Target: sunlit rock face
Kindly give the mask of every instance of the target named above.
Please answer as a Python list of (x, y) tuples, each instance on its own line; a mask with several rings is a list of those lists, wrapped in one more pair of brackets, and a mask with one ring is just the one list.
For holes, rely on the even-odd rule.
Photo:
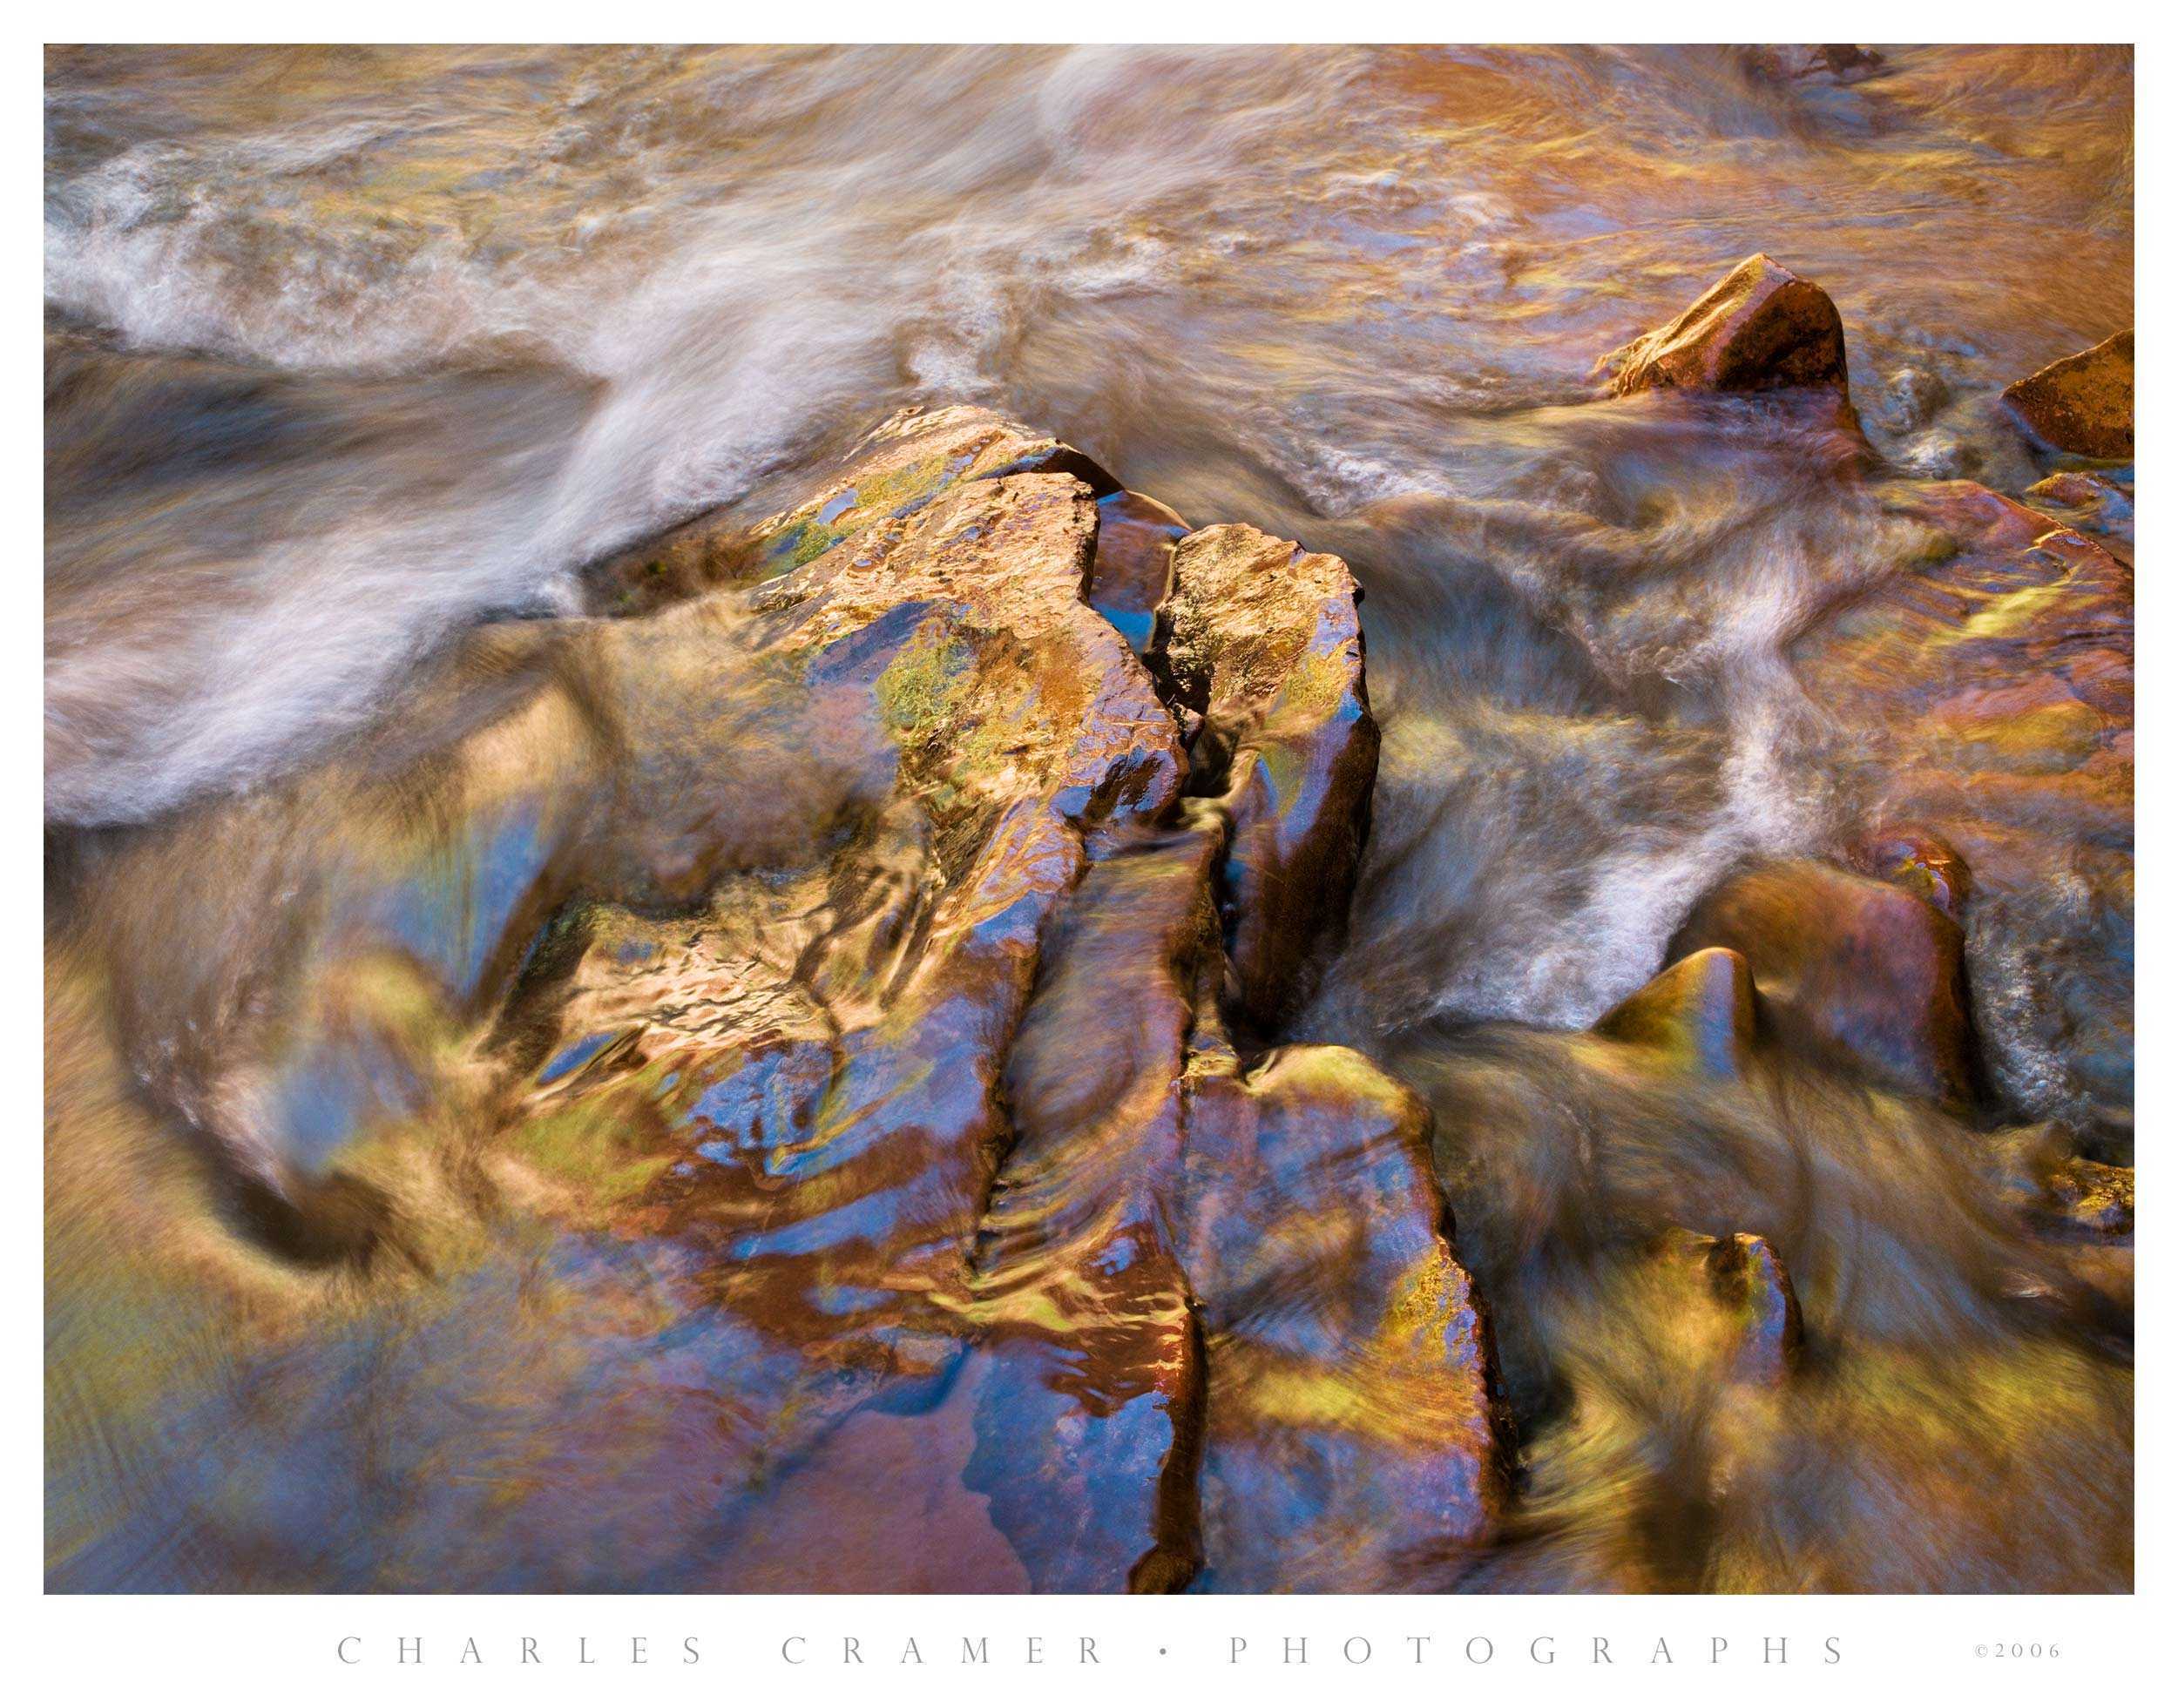
[[(1351, 578), (1342, 564), (1241, 527), (1189, 533), (1172, 513), (1130, 497), (1113, 550), (1087, 459), (987, 415), (952, 409), (888, 421), (809, 503), (739, 536), (703, 519), (596, 578), (605, 604), (650, 614), (520, 626), (475, 644), (390, 725), (376, 773), (343, 766), (177, 827), (203, 885), (264, 889), (263, 943), (130, 906), (130, 872), (177, 846), (154, 835), (88, 849), (74, 878), (81, 978), (162, 932), (187, 976), (148, 989), (122, 1044), (154, 1108), (202, 1135), (205, 1191), (235, 1202), (240, 1271), (253, 1237), (322, 1276), (316, 1304), (296, 1300), (275, 1361), (335, 1381), (342, 1314), (375, 1335), (389, 1313), (516, 1347), (534, 1315), (605, 1312), (626, 1332), (579, 1342), (485, 1440), (433, 1421), (436, 1401), (508, 1408), (490, 1363), (417, 1351), (416, 1395), (373, 1419), (411, 1455), (447, 1454), (487, 1493), (416, 1511), (380, 1503), (343, 1474), (281, 1497), (294, 1525), (202, 1507), (179, 1470), (148, 1462), (134, 1498), (207, 1562), (206, 1586), (1032, 1590), (1382, 1589), (1458, 1567), (1486, 1541), (1503, 1502), (1482, 1313), (1451, 1243), (1422, 1104), (1351, 1050), (1248, 1045), (1340, 926), (1376, 759)], [(323, 1441), (322, 1402), (240, 1431), (262, 1467), (218, 1473), (266, 1489)], [(1145, 616), (1139, 647), (1092, 606), (1100, 587)], [(572, 1454), (574, 1468), (533, 1487), (506, 1460)], [(63, 1576), (128, 1577), (96, 1548)]]
[(1266, 1029), (1284, 1017), (1310, 952), (1343, 916), (1358, 861), (1378, 756), (1378, 732), (1367, 703), (1356, 587), (1344, 564), (1240, 524), (1205, 529), (1175, 545), (1162, 661), (1177, 701), (1203, 720), (1193, 747), (1202, 786), (1217, 789), (1233, 827), (1228, 874), (1234, 923), (1233, 964), (1245, 1014)]
[(2134, 455), (2134, 334), (2129, 327), (2087, 350), (2059, 360), (2005, 389), (2004, 400), (2029, 430), (2054, 449), (2098, 459), (2130, 462)]
[(1845, 390), (1847, 381), (1843, 331), (1837, 311), (1826, 293), (1762, 253), (1748, 257), (1673, 321), (1606, 357), (1615, 395), (1661, 388), (1747, 392), (1812, 386)]

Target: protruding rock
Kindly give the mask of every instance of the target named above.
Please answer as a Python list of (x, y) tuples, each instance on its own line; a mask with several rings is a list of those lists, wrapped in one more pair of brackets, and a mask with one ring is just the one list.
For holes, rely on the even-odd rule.
[(1688, 1283), (1681, 1327), (1692, 1364), (1714, 1367), (1730, 1381), (1776, 1383), (1791, 1374), (1802, 1347), (1803, 1329), (1799, 1306), (1783, 1265), (1767, 1239), (1741, 1232), (1726, 1239), (1674, 1228), (1661, 1240), (1657, 1256), (1665, 1273)]
[(2048, 476), (2028, 488), (2023, 496), (2026, 503), (2066, 525), (2101, 535), (2130, 546), (2134, 537), (2134, 498), (2131, 488), (2102, 474), (2067, 469)]
[(1755, 1033), (1755, 989), (1746, 958), (1729, 948), (1701, 949), (1673, 964), (1598, 1021), (1593, 1030), (1600, 1036), (1667, 1053), (1694, 1073), (1726, 1078), (1743, 1071), (1752, 1053)]
[(1880, 413), (1883, 424), (1897, 434), (1911, 433), (1927, 425), (1948, 400), (1948, 388), (1939, 376), (1924, 368), (1907, 364), (1894, 370), (1886, 380)]
[(1195, 791), (1220, 794), (1234, 826), (1228, 874), (1232, 960), (1245, 1012), (1259, 1024), (1270, 1027), (1291, 1006), (1308, 955), (1329, 929), (1343, 922), (1358, 861), (1379, 750), (1378, 730), (1368, 706), (1356, 584), (1344, 563), (1241, 525), (1220, 525), (1186, 537), (1174, 550), (1164, 665), (1180, 703), (1204, 718), (1192, 750)]
[(1690, 388), (1734, 392), (1813, 387), (1847, 388), (1847, 369), (1842, 323), (1836, 309), (1823, 289), (1793, 273), (1765, 254), (1758, 253), (1742, 262), (1672, 322), (1636, 340), (1607, 357), (1613, 394), (1621, 396), (1654, 388)]
[(2130, 1245), (2134, 1232), (2134, 1172), (2132, 1168), (2105, 1165), (2082, 1156), (2070, 1134), (2055, 1123), (2044, 1123), (1992, 1135), (1990, 1147), (2006, 1193), (2023, 1212), (2045, 1227), (2072, 1238), (2105, 1243)]
[(2114, 1307), (2129, 1339), (2134, 1300), (2134, 1170), (2083, 1157), (2073, 1135), (2060, 1124), (2046, 1122), (1992, 1134), (1988, 1140), (1988, 1162), (2001, 1196), (2026, 1225), (2046, 1244), (2045, 1248), (2058, 1265)]
[(1674, 956), (1713, 946), (1735, 949), (1748, 961), (1764, 1012), (1782, 1040), (1903, 1090), (1960, 1105), (1972, 1101), (1975, 1077), (1962, 938), (1958, 924), (1923, 897), (1902, 888), (1807, 860), (1761, 866), (1728, 881), (1701, 901), (1672, 942)]
[(1971, 894), (1971, 875), (1962, 857), (1942, 837), (1917, 827), (1901, 827), (1869, 833), (1854, 843), (1848, 854), (1856, 868), (1871, 877), (1913, 889), (1956, 922), (1963, 923), (1965, 904)]
[(1353, 1050), (1327, 1047), (1282, 1049), (1250, 1073), (1199, 1055), (1187, 1080), (1188, 1273), (1203, 1300), (1209, 1380), (1202, 1478), (1205, 1587), (1242, 1592), (1370, 1591), (1397, 1586), (1418, 1567), (1452, 1568), (1480, 1546), (1501, 1516), (1503, 1495), (1483, 1324), (1472, 1285), (1445, 1239), (1447, 1219), (1430, 1158), (1428, 1107)]
[(2023, 424), (2039, 438), (2058, 449), (2103, 460), (2130, 460), (2134, 455), (2134, 334), (2129, 328), (2083, 352), (2060, 360), (2007, 388), (2002, 395)]
[(1080, 479), (1096, 497), (1119, 490), (1119, 483), (1083, 452), (991, 412), (967, 405), (932, 410), (903, 409), (872, 430), (851, 450), (841, 472), (806, 501), (749, 526), (727, 511), (707, 512), (653, 540), (608, 557), (585, 571), (594, 609), (619, 615), (637, 613), (720, 586), (741, 584), (788, 572), (874, 524), (909, 516), (946, 489), (964, 483), (1025, 473), (1064, 474)]
[[(1062, 447), (979, 411), (944, 410), (886, 422), (812, 498), (752, 529), (713, 518), (646, 558), (680, 567), (603, 599), (617, 614), (524, 625), (450, 666), (420, 731), (398, 715), (368, 755), (200, 812), (182, 843), (145, 841), (142, 859), (188, 860), (219, 907), (135, 906), (121, 866), (100, 881), (114, 947), (182, 941), (204, 972), (201, 1009), (126, 1018), (145, 1036), (195, 1037), (189, 1075), (145, 1086), (213, 1128), (229, 1111), (301, 1111), (324, 1162), (393, 1157), (382, 1250), (406, 1253), (424, 1216), (465, 1272), (511, 1221), (510, 1286), (449, 1296), (463, 1350), (518, 1340), (534, 1311), (597, 1310), (608, 1326), (572, 1340), (506, 1452), (546, 1471), (508, 1483), (496, 1440), (429, 1550), (430, 1588), (1171, 1591), (1203, 1570), (1237, 1585), (1373, 1589), (1466, 1556), (1497, 1516), (1497, 1452), (1480, 1318), (1431, 1167), (1424, 1106), (1353, 1051), (1296, 1046), (1253, 1063), (1228, 1041), (1221, 998), (1241, 990), (1258, 1020), (1275, 1011), (1350, 886), (1376, 761), (1352, 580), (1343, 564), (1239, 527), (1198, 533)], [(344, 1583), (414, 1588), (415, 1533), (369, 1515), (342, 1537)], [(210, 1513), (194, 1536), (207, 1558), (249, 1557), (254, 1583), (308, 1581), (311, 1572)], [(280, 939), (238, 948), (234, 883), (264, 891)], [(265, 1408), (236, 1450), (295, 1453), (283, 1410)], [(612, 1442), (569, 1476), (551, 1457), (562, 1434)], [(281, 1201), (318, 1232), (342, 1208), (298, 1190)], [(351, 1344), (358, 1271), (320, 1343)], [(369, 1513), (369, 1499), (331, 1485), (323, 1509)]]

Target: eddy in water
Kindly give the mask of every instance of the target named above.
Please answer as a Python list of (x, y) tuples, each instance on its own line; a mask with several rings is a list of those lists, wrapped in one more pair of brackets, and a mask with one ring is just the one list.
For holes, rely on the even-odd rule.
[(46, 58), (46, 1583), (51, 1590), (2127, 1590), (2132, 1585), (2132, 64), (2123, 48), (1725, 50), (54, 49)]

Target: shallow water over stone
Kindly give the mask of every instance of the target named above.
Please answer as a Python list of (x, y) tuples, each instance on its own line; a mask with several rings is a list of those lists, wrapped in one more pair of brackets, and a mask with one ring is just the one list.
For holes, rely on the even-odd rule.
[[(2131, 325), (2131, 62), (2124, 50), (1939, 48), (1814, 70), (1729, 51), (57, 51), (47, 71), (48, 1572), (55, 1589), (2102, 1590), (2131, 1582), (2131, 467), (2036, 442), (2000, 391)], [(1846, 368), (1770, 390), (1610, 388), (1596, 364), (1761, 251), (1835, 302)]]

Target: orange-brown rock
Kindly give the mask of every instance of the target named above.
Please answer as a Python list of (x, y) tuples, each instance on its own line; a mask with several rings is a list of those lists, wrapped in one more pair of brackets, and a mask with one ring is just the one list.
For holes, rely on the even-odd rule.
[(2103, 547), (2042, 514), (1970, 483), (1886, 488), (1888, 507), (1928, 530), (1933, 548), (1879, 577), (1801, 636), (1789, 653), (1799, 678), (1843, 733), (1836, 775), (1865, 801), (1870, 820), (1936, 839), (1972, 873), (1972, 887), (1960, 915), (1969, 935), (1978, 1028), (1999, 1093), (2021, 1111), (2115, 1137), (2129, 1130), (2132, 1094), (2132, 573)]
[(1368, 704), (1356, 584), (1343, 563), (1242, 525), (1219, 525), (1187, 536), (1174, 549), (1172, 591), (1162, 613), (1167, 639), (1161, 660), (1179, 703), (1203, 719), (1191, 750), (1197, 792), (1217, 793), (1234, 823), (1228, 877), (1230, 952), (1244, 1012), (1261, 1027), (1273, 1026), (1295, 1000), (1311, 949), (1343, 921), (1358, 863), (1381, 742)]
[(1793, 273), (1763, 253), (1744, 260), (1674, 321), (1606, 356), (1613, 395), (1622, 396), (1657, 388), (1738, 392), (1817, 387), (1845, 391), (1847, 375), (1842, 321), (1833, 303), (1821, 288)]
[(2134, 536), (2134, 501), (2131, 485), (2112, 478), (2109, 475), (2071, 469), (2049, 476), (2030, 486), (2023, 495), (2024, 502), (2066, 526), (2096, 533), (2114, 543), (2127, 562)]
[(1708, 948), (1729, 949), (1745, 958), (1767, 1020), (1782, 1042), (1903, 1090), (1962, 1105), (1972, 1101), (1977, 1085), (1961, 931), (1956, 922), (1914, 892), (1814, 861), (1793, 861), (1762, 865), (1733, 878), (1702, 899), (1672, 942), (1674, 958)]
[(1446, 1236), (1447, 1218), (1431, 1162), (1427, 1106), (1353, 1050), (1305, 1046), (1280, 1050), (1246, 1073), (1223, 1051), (1198, 1051), (1187, 1080), (1187, 1271), (1201, 1297), (1208, 1374), (1201, 1505), (1207, 1589), (1253, 1593), (1381, 1590), (1411, 1583), (1417, 1570), (1453, 1570), (1489, 1540), (1505, 1505), (1481, 1307)]
[(2006, 388), (2003, 396), (2020, 422), (2039, 438), (2058, 449), (2102, 460), (2130, 460), (2134, 454), (2134, 333), (2128, 328), (2082, 352), (2060, 359)]
[(1882, 55), (1859, 44), (1769, 44), (1740, 49), (1739, 58), (1750, 74), (1773, 82), (1787, 82), (1824, 74), (1842, 84), (1860, 82), (1877, 72), (1883, 63)]
[(1639, 991), (1611, 1009), (1591, 1030), (1602, 1037), (1659, 1052), (1680, 1068), (1703, 1076), (1727, 1077), (1743, 1072), (1751, 1057), (1756, 1036), (1755, 993), (1746, 956), (1728, 948), (1700, 949), (1670, 965)]
[[(173, 1010), (122, 1016), (148, 1067), (138, 1094), (260, 1161), (251, 1188), (304, 1225), (329, 1205), (371, 1222), (293, 1312), (293, 1368), (336, 1393), (359, 1320), (432, 1320), (443, 1363), (377, 1414), (462, 1492), (432, 1510), (389, 1511), (340, 1475), (312, 1480), (308, 1521), (269, 1537), (193, 1495), (189, 1464), (147, 1471), (212, 1586), (273, 1587), (1111, 1591), (1214, 1585), (1366, 1589), (1468, 1554), (1500, 1516), (1485, 1338), (1430, 1165), (1423, 1106), (1353, 1051), (1298, 1045), (1252, 1062), (1227, 1042), (1228, 991), (1276, 1007), (1350, 884), (1376, 750), (1345, 566), (1240, 528), (1193, 535), (1161, 505), (1077, 478), (1071, 452), (979, 412), (941, 411), (888, 422), (816, 496), (753, 530), (687, 533), (688, 576), (642, 614), (524, 625), (467, 651), (360, 758), (200, 813), (174, 833), (216, 908), (135, 901), (127, 848), (88, 861), (78, 880), (105, 935), (72, 949), (86, 969), (163, 935), (202, 976)], [(221, 1435), (253, 1463), (280, 1465), (320, 1441), (286, 1400)], [(281, 928), (261, 945), (220, 938), (239, 884)], [(1160, 684), (1169, 655), (1198, 692), (1188, 706)]]
[(905, 408), (878, 425), (848, 454), (843, 469), (815, 494), (780, 513), (750, 523), (730, 508), (700, 516), (655, 538), (612, 555), (585, 570), (592, 609), (613, 615), (636, 614), (720, 585), (737, 585), (786, 573), (872, 525), (908, 516), (956, 483), (1026, 473), (1065, 474), (1080, 479), (1098, 496), (1118, 492), (1118, 483), (1084, 453), (984, 409), (956, 406), (933, 410)]

